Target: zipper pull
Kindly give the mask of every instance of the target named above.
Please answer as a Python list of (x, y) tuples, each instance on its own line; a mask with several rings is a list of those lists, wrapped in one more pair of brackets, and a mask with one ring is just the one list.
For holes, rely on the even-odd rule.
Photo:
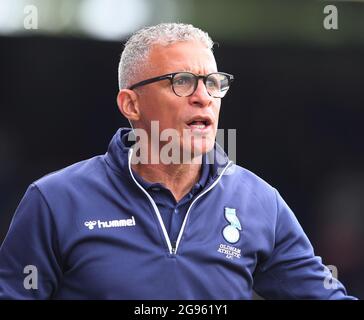
[(176, 254), (176, 243), (175, 240), (172, 244), (172, 254)]

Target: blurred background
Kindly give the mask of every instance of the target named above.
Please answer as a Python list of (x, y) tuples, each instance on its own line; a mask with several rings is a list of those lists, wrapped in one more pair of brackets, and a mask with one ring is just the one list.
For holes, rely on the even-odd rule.
[[(146, 0), (0, 0), (0, 244), (5, 236), (13, 214), (26, 189), (31, 182), (50, 172), (95, 155), (105, 153), (108, 143), (116, 129), (128, 124), (118, 112), (116, 102), (117, 86), (117, 67), (123, 43), (132, 32), (144, 26), (164, 22), (178, 22), (191, 23), (207, 31), (217, 44), (214, 51), (220, 70), (234, 74), (236, 79), (228, 95), (224, 98), (221, 113), (220, 128), (237, 128), (237, 163), (256, 173), (277, 188), (295, 213), (314, 246), (316, 254), (322, 257), (325, 265), (336, 265), (339, 277), (351, 294), (364, 299), (364, 144), (364, 1), (296, 1)], [(329, 15), (323, 11), (327, 5), (335, 5), (338, 12), (338, 29), (325, 30), (324, 19)], [(28, 29), (35, 24), (35, 10), (37, 14), (36, 29)]]

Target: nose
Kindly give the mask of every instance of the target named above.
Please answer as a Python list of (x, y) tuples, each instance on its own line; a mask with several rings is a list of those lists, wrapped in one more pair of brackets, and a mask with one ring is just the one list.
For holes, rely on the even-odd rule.
[(197, 87), (194, 93), (189, 97), (192, 104), (196, 106), (202, 107), (206, 107), (211, 105), (213, 100), (213, 97), (212, 97), (208, 94), (207, 89), (202, 79), (199, 79)]

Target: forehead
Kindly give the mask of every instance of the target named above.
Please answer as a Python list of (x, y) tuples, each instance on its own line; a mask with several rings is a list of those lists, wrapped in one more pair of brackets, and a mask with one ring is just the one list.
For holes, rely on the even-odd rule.
[(217, 71), (217, 65), (213, 53), (201, 43), (193, 41), (188, 41), (184, 42), (179, 42), (166, 46), (158, 45), (154, 45), (151, 49), (149, 56), (149, 63), (151, 72), (155, 74), (161, 74), (179, 71), (188, 71), (200, 74), (205, 74)]

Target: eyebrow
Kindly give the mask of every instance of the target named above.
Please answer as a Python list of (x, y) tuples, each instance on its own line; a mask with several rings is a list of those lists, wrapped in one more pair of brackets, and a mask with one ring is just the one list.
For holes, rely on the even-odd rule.
[(192, 73), (198, 75), (205, 75), (217, 72), (220, 72), (218, 71), (211, 71), (204, 73), (197, 72), (193, 71), (189, 68), (185, 68), (187, 69), (176, 71), (175, 71), (172, 73), (177, 72), (187, 72)]

